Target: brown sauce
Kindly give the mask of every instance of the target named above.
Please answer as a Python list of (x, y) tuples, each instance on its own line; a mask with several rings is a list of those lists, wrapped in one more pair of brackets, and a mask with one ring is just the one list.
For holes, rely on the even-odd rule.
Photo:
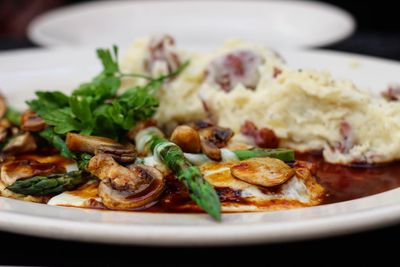
[[(321, 155), (304, 153), (304, 154), (297, 153), (296, 159), (311, 162), (316, 168), (312, 171), (319, 183), (327, 190), (321, 205), (351, 200), (368, 196), (384, 192), (395, 188), (400, 187), (400, 162), (372, 166), (370, 165), (346, 166), (328, 163), (324, 161)], [(191, 205), (187, 205), (187, 208), (181, 208), (188, 204), (193, 204), (185, 187), (172, 176), (167, 178), (166, 189), (164, 193), (157, 204), (144, 211), (159, 212), (196, 212), (201, 211)], [(236, 203), (241, 204), (249, 204), (246, 200), (240, 197), (240, 193), (228, 188), (215, 188), (222, 202)], [(279, 204), (283, 209), (287, 205), (293, 205), (293, 203), (278, 203), (270, 202), (270, 206)], [(265, 188), (266, 193), (278, 191), (279, 187), (275, 188)]]
[(98, 196), (98, 190), (97, 190), (99, 183), (97, 182), (92, 182), (94, 183), (90, 183), (86, 184), (75, 190), (70, 192), (70, 194), (76, 196), (84, 198), (97, 198)]
[[(186, 205), (194, 204), (189, 195), (189, 193), (184, 184), (178, 181), (174, 175), (170, 175), (165, 178), (166, 182), (165, 189), (158, 202), (153, 206), (144, 211), (157, 212), (178, 212)], [(183, 208), (184, 212), (195, 212), (201, 210), (193, 210)]]
[(74, 161), (67, 158), (63, 157), (58, 154), (52, 153), (45, 153), (39, 154), (29, 154), (19, 155), (12, 158), (8, 159), (9, 161), (14, 160), (26, 160), (37, 161), (41, 163), (46, 164), (44, 163), (54, 164), (61, 168), (63, 168), (69, 164), (74, 164)]
[(313, 162), (317, 165), (316, 172), (317, 181), (326, 189), (326, 196), (322, 204), (326, 204), (340, 202), (364, 197), (376, 194), (400, 187), (400, 162), (372, 166), (370, 165), (346, 166), (328, 163), (324, 161), (321, 155), (309, 154), (299, 154), (295, 157), (300, 160), (305, 160)]
[[(315, 176), (317, 180), (325, 189), (326, 193), (321, 204), (326, 204), (340, 202), (364, 197), (376, 194), (400, 187), (400, 162), (372, 166), (370, 165), (346, 166), (333, 164), (325, 162), (321, 155), (306, 153), (301, 154), (297, 153), (296, 159), (312, 163), (308, 168), (312, 166), (314, 170), (312, 172)], [(166, 177), (166, 185), (163, 193), (156, 204), (143, 210), (147, 212), (202, 212), (190, 198), (189, 193), (184, 185), (172, 175)], [(222, 203), (239, 204), (251, 204), (244, 198), (240, 198), (240, 192), (227, 187), (220, 187), (216, 189)], [(43, 156), (25, 155), (12, 159), (15, 160), (36, 160), (43, 163), (48, 163), (63, 166), (72, 162), (59, 156), (50, 155)], [(93, 198), (93, 205), (89, 205), (90, 208), (107, 209), (94, 200), (97, 195), (96, 183), (90, 185), (86, 185), (74, 191), (74, 195), (84, 196)], [(293, 203), (276, 203), (273, 201), (265, 204), (283, 208), (287, 205), (293, 205)], [(261, 188), (264, 193), (279, 192), (279, 187), (274, 188)], [(301, 164), (307, 164), (302, 161)]]

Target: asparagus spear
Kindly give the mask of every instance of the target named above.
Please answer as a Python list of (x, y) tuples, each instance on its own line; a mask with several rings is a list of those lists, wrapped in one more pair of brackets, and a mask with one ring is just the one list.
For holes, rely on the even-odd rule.
[(60, 174), (54, 174), (47, 176), (36, 176), (26, 179), (17, 181), (6, 188), (16, 193), (27, 195), (42, 195), (57, 194), (69, 190), (71, 190), (84, 183), (88, 180), (83, 176), (81, 171), (73, 171), (68, 173)]
[[(242, 150), (238, 150), (234, 151), (226, 149), (221, 149), (222, 155), (222, 161), (239, 160), (243, 160), (251, 158), (262, 157), (269, 157), (279, 159), (285, 162), (290, 162), (295, 160), (295, 155), (293, 150), (285, 149), (271, 149), (251, 148), (253, 149)], [(200, 154), (184, 153), (184, 155), (188, 161), (195, 165), (199, 165), (203, 164), (207, 162), (212, 162), (213, 160), (209, 158), (204, 154)]]
[(243, 160), (256, 157), (267, 157), (276, 158), (286, 162), (294, 161), (295, 159), (295, 155), (293, 150), (278, 148), (280, 149), (272, 149), (252, 148), (254, 149), (243, 150), (231, 151), (237, 156), (239, 160)]
[(58, 150), (62, 156), (69, 158), (74, 158), (74, 156), (68, 148), (64, 141), (59, 135), (55, 133), (53, 127), (49, 127), (39, 132), (39, 136), (40, 136), (46, 140)]
[(219, 198), (215, 190), (203, 177), (198, 167), (191, 164), (184, 156), (183, 152), (180, 147), (164, 138), (162, 133), (156, 127), (150, 127), (141, 131), (135, 137), (137, 148), (140, 152), (151, 152), (156, 156), (175, 174), (180, 181), (183, 181), (189, 190), (191, 198), (211, 216), (217, 220), (221, 220), (221, 208)]

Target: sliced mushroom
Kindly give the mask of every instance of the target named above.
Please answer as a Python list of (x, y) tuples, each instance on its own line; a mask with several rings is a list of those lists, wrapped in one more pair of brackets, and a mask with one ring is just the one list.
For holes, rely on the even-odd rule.
[(214, 144), (205, 138), (201, 138), (201, 149), (203, 153), (207, 155), (210, 159), (217, 161), (221, 161), (222, 157), (220, 149)]
[(210, 127), (214, 126), (214, 125), (211, 121), (207, 120), (197, 120), (186, 124), (196, 130), (204, 129)]
[(263, 61), (263, 58), (257, 53), (251, 50), (241, 49), (242, 50), (237, 50), (217, 58), (210, 63), (206, 71), (207, 80), (217, 84), (223, 91), (230, 92), (236, 85), (241, 84), (250, 89), (255, 89), (260, 78), (258, 68)]
[(136, 153), (133, 145), (132, 144), (128, 144), (125, 146), (120, 145), (122, 146), (121, 147), (117, 146), (113, 146), (103, 145), (97, 147), (95, 151), (95, 154), (102, 154), (100, 153), (110, 154), (113, 158), (119, 162), (127, 163), (128, 162), (133, 162), (136, 158)]
[(43, 175), (45, 176), (57, 172), (65, 172), (65, 168), (57, 166), (57, 164), (47, 163), (41, 163), (37, 161), (31, 160), (18, 160), (14, 161), (8, 162), (2, 165), (1, 170), (1, 181), (5, 184), (3, 185), (9, 186), (16, 182), (17, 180), (32, 177), (38, 175)]
[(87, 170), (100, 179), (111, 183), (113, 187), (118, 190), (127, 190), (133, 192), (139, 192), (144, 190), (148, 185), (148, 181), (142, 177), (139, 176), (132, 172), (127, 168), (118, 164), (111, 155), (107, 154), (99, 154), (91, 158), (87, 167)]
[(11, 129), (11, 124), (7, 119), (3, 118), (4, 119), (0, 119), (0, 142), (4, 142), (6, 139), (9, 133), (10, 127)]
[(37, 145), (35, 140), (33, 136), (28, 132), (27, 132), (13, 138), (3, 149), (3, 152), (9, 154), (21, 154), (35, 151), (37, 149)]
[(34, 112), (30, 110), (28, 110), (21, 114), (21, 129), (25, 131), (35, 132), (40, 131), (46, 128), (47, 125), (46, 125), (45, 121)]
[(139, 164), (133, 164), (128, 167), (124, 167), (118, 164), (110, 155), (104, 154), (98, 154), (91, 159), (88, 165), (88, 170), (102, 181), (99, 186), (99, 194), (103, 201), (103, 204), (108, 207), (114, 209), (129, 209), (142, 207), (154, 202), (159, 197), (163, 190), (165, 183), (162, 174), (155, 168)]
[(216, 147), (221, 148), (225, 147), (228, 144), (229, 140), (233, 137), (234, 133), (231, 129), (222, 127), (214, 126), (212, 127), (208, 127), (200, 130), (199, 132), (200, 136), (206, 139), (210, 142), (214, 144)]
[(199, 153), (201, 150), (201, 145), (200, 136), (198, 132), (194, 129), (190, 127), (185, 125), (181, 125), (181, 126), (176, 127), (171, 136), (170, 141), (178, 145), (184, 152), (191, 153)]
[(98, 154), (105, 153), (110, 155), (116, 160), (120, 162), (133, 162), (136, 158), (136, 152), (132, 144), (125, 145), (125, 146), (111, 139), (103, 137), (82, 135), (74, 133), (68, 133), (66, 139), (66, 143), (68, 147), (71, 151), (85, 152), (93, 154)]
[(270, 187), (279, 185), (285, 182), (289, 179), (294, 175), (294, 170), (282, 161), (277, 159), (265, 157), (266, 158), (253, 158), (239, 162), (239, 163), (231, 167), (231, 171), (232, 175), (236, 178), (252, 184), (266, 187)]
[(201, 148), (202, 152), (212, 159), (217, 161), (221, 161), (221, 153), (220, 148), (225, 147), (234, 134), (232, 130), (228, 128), (219, 127), (215, 126), (200, 128), (198, 132), (200, 136), (201, 142)]
[(3, 118), (6, 113), (7, 109), (6, 101), (5, 101), (4, 97), (0, 95), (0, 118)]

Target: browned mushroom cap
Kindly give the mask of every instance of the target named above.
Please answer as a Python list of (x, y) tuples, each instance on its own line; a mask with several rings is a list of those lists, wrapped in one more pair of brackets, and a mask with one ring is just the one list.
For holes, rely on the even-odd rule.
[(20, 133), (20, 129), (12, 124), (8, 119), (4, 118), (3, 118), (1, 119), (0, 120), (0, 142), (4, 142), (9, 137), (15, 136)]
[(35, 151), (37, 149), (37, 145), (35, 140), (33, 136), (28, 132), (26, 132), (13, 138), (3, 149), (3, 152), (7, 154), (19, 154), (31, 152)]
[(113, 158), (109, 155), (103, 154), (98, 154), (90, 160), (88, 167), (88, 171), (102, 180), (99, 186), (99, 194), (103, 201), (103, 204), (108, 207), (114, 209), (125, 209), (142, 207), (153, 202), (159, 197), (163, 190), (165, 183), (162, 174), (155, 168), (139, 164), (133, 164), (128, 167), (124, 167), (115, 162)]
[(0, 119), (0, 142), (1, 142), (5, 141), (8, 135), (11, 124), (7, 119), (3, 118), (4, 119)]
[(221, 161), (221, 153), (220, 149), (226, 146), (234, 134), (232, 130), (228, 128), (226, 128), (215, 126), (203, 128), (199, 128), (199, 134), (201, 138), (201, 148), (202, 152), (212, 159), (217, 161)]
[(196, 120), (186, 124), (196, 130), (204, 129), (210, 127), (214, 126), (214, 125), (211, 121), (207, 120)]
[(113, 209), (118, 209), (122, 210), (131, 209), (145, 208), (151, 206), (159, 197), (162, 193), (164, 189), (165, 183), (163, 179), (154, 179), (148, 190), (146, 190), (138, 194), (133, 194), (129, 192), (116, 190), (106, 183), (102, 181), (99, 185), (99, 195), (102, 199), (103, 204), (107, 207)]
[(232, 175), (236, 178), (252, 184), (268, 187), (279, 185), (285, 182), (289, 179), (294, 175), (294, 170), (282, 161), (277, 159), (265, 157), (266, 158), (253, 158), (239, 162), (239, 163), (231, 167), (231, 171)]
[(2, 165), (1, 170), (1, 181), (5, 184), (3, 185), (9, 186), (16, 182), (17, 180), (27, 178), (38, 175), (43, 175), (45, 176), (57, 172), (64, 172), (65, 170), (64, 168), (57, 165), (58, 164), (46, 163), (39, 163), (38, 161), (30, 160), (19, 160), (15, 161), (8, 162)]
[(88, 171), (100, 179), (111, 183), (114, 188), (120, 190), (127, 190), (133, 192), (139, 192), (144, 190), (148, 185), (148, 181), (131, 172), (129, 169), (120, 165), (115, 161), (111, 155), (107, 154), (97, 154), (96, 156), (92, 157), (88, 164), (87, 169)]
[(171, 136), (170, 141), (178, 145), (184, 152), (191, 153), (199, 153), (201, 150), (201, 145), (200, 136), (198, 132), (194, 129), (190, 127), (185, 125), (181, 125), (181, 126), (176, 127)]
[(40, 131), (46, 128), (47, 125), (46, 125), (45, 121), (34, 112), (30, 110), (28, 110), (21, 114), (21, 129), (25, 131), (29, 131), (34, 132)]
[(85, 152), (89, 153), (94, 154), (106, 153), (110, 155), (116, 160), (120, 162), (133, 162), (136, 158), (136, 152), (133, 145), (129, 144), (125, 146), (111, 139), (103, 137), (82, 135), (74, 133), (68, 133), (66, 139), (66, 143), (68, 147), (71, 151)]
[(111, 155), (116, 161), (126, 163), (135, 161), (136, 157), (136, 152), (134, 147), (132, 144), (128, 144), (124, 146), (120, 144), (120, 146), (116, 146), (102, 145), (98, 146), (95, 151), (95, 154), (100, 154), (102, 153)]
[(3, 118), (7, 110), (7, 107), (6, 102), (3, 96), (0, 95), (0, 118)]
[(221, 148), (225, 147), (228, 143), (231, 138), (233, 137), (234, 133), (231, 129), (222, 127), (214, 126), (213, 127), (209, 127), (199, 130), (199, 133), (201, 137), (206, 139), (210, 142), (214, 144), (216, 147)]
[(211, 159), (217, 161), (221, 161), (222, 157), (220, 149), (214, 144), (205, 138), (201, 137), (201, 151)]

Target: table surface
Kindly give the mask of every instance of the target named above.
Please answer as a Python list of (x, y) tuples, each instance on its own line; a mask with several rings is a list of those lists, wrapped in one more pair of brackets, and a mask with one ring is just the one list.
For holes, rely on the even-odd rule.
[[(68, 266), (72, 265), (93, 266), (110, 266), (128, 264), (138, 266), (169, 265), (180, 266), (197, 265), (195, 266), (231, 265), (235, 264), (248, 265), (254, 261), (261, 261), (268, 265), (287, 263), (297, 261), (309, 263), (331, 263), (343, 264), (351, 257), (357, 259), (359, 263), (365, 261), (377, 260), (381, 263), (385, 260), (390, 260), (390, 255), (395, 256), (400, 235), (400, 221), (398, 225), (367, 232), (331, 238), (282, 244), (234, 247), (172, 248), (103, 245), (87, 243), (70, 242), (32, 237), (0, 232), (0, 265), (49, 266)], [(382, 57), (396, 60), (400, 60), (400, 32), (374, 32), (362, 31), (339, 43), (323, 48), (333, 50), (350, 52)], [(0, 50), (14, 49), (35, 46), (27, 40), (0, 39)], [(383, 250), (385, 254), (384, 258), (380, 254)], [(315, 255), (322, 256), (318, 260)]]

